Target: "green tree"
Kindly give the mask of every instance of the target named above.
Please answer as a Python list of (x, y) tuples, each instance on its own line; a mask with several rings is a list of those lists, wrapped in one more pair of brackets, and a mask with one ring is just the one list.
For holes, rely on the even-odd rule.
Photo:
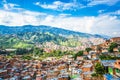
[(25, 60), (29, 60), (33, 59), (31, 56), (27, 55), (23, 55), (21, 58)]
[(112, 50), (118, 46), (118, 44), (114, 42), (112, 43), (111, 43), (108, 49), (109, 52), (113, 52), (114, 51)]
[(118, 49), (119, 51), (120, 53), (120, 48)]
[(75, 61), (78, 55), (79, 56), (83, 56), (83, 51), (81, 51), (77, 52), (77, 53), (73, 55)]
[(77, 56), (83, 56), (83, 51), (79, 51), (77, 54)]
[(88, 52), (92, 50), (91, 48), (86, 48), (85, 50)]
[(15, 51), (16, 55), (21, 55), (26, 54), (30, 52), (30, 50), (23, 48), (19, 48)]
[(98, 78), (98, 74), (94, 73), (92, 74), (91, 75), (93, 80), (97, 80)]
[(38, 56), (43, 55), (44, 50), (39, 48), (34, 48), (33, 50), (33, 54)]
[(97, 75), (102, 76), (105, 72), (104, 68), (99, 62), (97, 63), (96, 63), (95, 67), (95, 71)]
[(98, 57), (102, 60), (115, 60), (120, 59), (120, 57), (108, 55), (103, 54)]
[(95, 69), (95, 74), (94, 72), (91, 76), (94, 78), (97, 78), (99, 80), (103, 80), (103, 76), (105, 73), (104, 67), (98, 62), (97, 64), (96, 62)]

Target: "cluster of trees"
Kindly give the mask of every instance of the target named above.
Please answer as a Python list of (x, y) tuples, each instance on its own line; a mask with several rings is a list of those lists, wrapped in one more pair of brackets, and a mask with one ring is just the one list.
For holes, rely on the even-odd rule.
[(93, 48), (89, 48), (89, 47), (84, 50), (88, 52), (91, 51), (92, 49)]
[(33, 59), (32, 56), (28, 55), (23, 55), (21, 58), (25, 60), (29, 60)]
[(5, 50), (0, 49), (0, 54), (7, 54), (9, 53)]
[[(49, 52), (45, 52), (44, 49), (39, 48), (35, 47), (36, 48), (28, 48), (30, 49), (26, 48), (19, 48), (14, 51), (10, 52), (8, 52), (8, 56), (13, 57), (11, 56), (18, 55), (22, 55), (22, 59), (29, 59), (27, 60), (31, 59), (29, 58), (34, 59), (32, 57), (38, 57), (38, 58), (42, 57), (40, 58), (53, 57), (61, 57), (65, 55), (72, 55), (75, 53), (72, 51), (68, 51), (54, 50)], [(5, 52), (4, 54), (6, 54)], [(33, 56), (31, 57), (29, 56)], [(79, 55), (80, 55), (80, 54), (79, 53)]]
[(108, 55), (101, 54), (103, 55), (99, 55), (99, 58), (102, 60), (115, 60), (120, 59), (120, 57)]
[(118, 44), (114, 42), (112, 43), (111, 43), (108, 49), (109, 52), (113, 52), (114, 51), (112, 50), (118, 46)]
[(20, 48), (18, 48), (14, 53), (17, 55), (21, 55), (28, 54), (32, 52), (32, 49)]
[(105, 73), (106, 72), (103, 66), (104, 65), (100, 65), (102, 64), (98, 62), (98, 63), (95, 64), (95, 73), (92, 74), (92, 77), (96, 79), (94, 80), (102, 80), (103, 78), (103, 76)]
[[(52, 57), (61, 57), (65, 55), (72, 55), (75, 60), (76, 60), (77, 56), (83, 56), (83, 51), (79, 51), (76, 53), (72, 51), (67, 51), (55, 50), (51, 51), (48, 53), (44, 51), (44, 49), (39, 48), (35, 47), (33, 48), (18, 48), (14, 51), (10, 52), (8, 52), (4, 50), (0, 50), (0, 54), (8, 54), (8, 57), (12, 58), (14, 55), (22, 55), (22, 59), (28, 59), (26, 60), (32, 59), (34, 58), (31, 58), (34, 57), (36, 57), (40, 58), (41, 56), (41, 58)], [(86, 51), (88, 52), (93, 49), (89, 48), (86, 48)], [(31, 57), (30, 56), (33, 56), (32, 57)]]

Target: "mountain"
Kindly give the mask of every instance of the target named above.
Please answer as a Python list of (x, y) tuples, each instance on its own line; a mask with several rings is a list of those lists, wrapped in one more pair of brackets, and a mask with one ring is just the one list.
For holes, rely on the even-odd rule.
[(61, 35), (59, 34), (64, 35), (70, 35), (84, 37), (88, 38), (92, 37), (99, 38), (106, 38), (106, 37), (99, 35), (98, 34), (94, 35), (86, 33), (77, 32), (69, 30), (65, 30), (65, 29), (58, 28), (47, 26), (42, 26), (44, 25), (38, 26), (34, 26), (30, 25), (20, 26), (14, 27), (10, 26), (12, 27), (2, 26), (1, 24), (0, 29), (0, 33), (3, 34), (16, 34), (20, 33), (33, 32), (39, 32), (43, 33), (48, 32), (54, 34)]
[(49, 43), (53, 42), (54, 44), (55, 45), (71, 47), (84, 46), (89, 45), (93, 45), (94, 43), (94, 42), (99, 44), (100, 43), (96, 41), (98, 41), (103, 42), (106, 38), (100, 35), (94, 35), (86, 33), (77, 32), (63, 29), (59, 28), (52, 27), (48, 26), (40, 25), (42, 26), (33, 26), (29, 25), (21, 26), (12, 27), (12, 26), (10, 27), (1, 25), (0, 28), (0, 45), (5, 48), (17, 48), (22, 47), (24, 48), (29, 47), (33, 47), (34, 45), (38, 45), (38, 44), (43, 46), (43, 44), (45, 45), (49, 45), (45, 43), (47, 42), (51, 42)]

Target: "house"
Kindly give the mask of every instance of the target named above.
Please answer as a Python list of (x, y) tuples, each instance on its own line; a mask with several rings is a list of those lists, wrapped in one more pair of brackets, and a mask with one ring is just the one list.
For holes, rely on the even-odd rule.
[(89, 53), (86, 51), (83, 52), (84, 55), (88, 55)]
[(81, 77), (85, 80), (90, 80), (92, 76), (91, 75), (93, 72), (93, 65), (91, 61), (90, 60), (86, 60), (88, 61), (85, 61), (82, 67), (80, 68), (82, 68), (82, 72)]
[(119, 52), (119, 49), (117, 48), (113, 48), (114, 53), (115, 52)]
[(70, 80), (70, 78), (68, 74), (61, 74), (58, 76), (58, 80)]
[(104, 68), (106, 71), (108, 73), (112, 75), (116, 74), (115, 73), (114, 66), (114, 62), (115, 64), (116, 60), (102, 60), (101, 63), (104, 67)]
[(102, 50), (102, 53), (108, 53), (108, 49), (106, 48), (102, 48), (101, 52)]
[(115, 38), (111, 38), (110, 41), (113, 42), (119, 42), (120, 41), (120, 37), (113, 37)]
[(110, 74), (105, 74), (104, 76), (104, 80), (120, 80), (120, 78), (115, 76), (113, 76)]
[(94, 70), (93, 69), (93, 64), (84, 64), (82, 67), (82, 71), (85, 72)]
[(82, 56), (77, 56), (77, 59), (75, 59), (79, 61), (80, 60), (84, 60), (84, 57)]
[(91, 80), (92, 76), (90, 76), (94, 73), (90, 71), (86, 71), (88, 72), (83, 72), (81, 76), (83, 79), (84, 80)]
[(90, 51), (88, 55), (87, 54), (88, 59), (97, 59), (97, 55), (96, 51)]

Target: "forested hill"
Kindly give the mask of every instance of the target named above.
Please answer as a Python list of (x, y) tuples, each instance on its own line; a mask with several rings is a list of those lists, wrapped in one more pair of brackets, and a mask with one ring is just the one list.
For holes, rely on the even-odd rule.
[[(80, 46), (82, 45), (81, 38), (86, 38), (84, 39), (93, 38), (97, 38), (104, 39), (106, 38), (100, 35), (94, 35), (86, 33), (77, 32), (63, 29), (59, 28), (52, 27), (48, 26), (42, 26), (44, 25), (38, 26), (33, 26), (29, 25), (23, 26), (15, 26), (17, 27), (8, 26), (10, 27), (6, 26), (2, 26), (1, 24), (0, 29), (0, 44), (1, 46), (6, 48), (7, 46), (7, 48), (12, 47), (18, 48), (19, 47), (31, 47), (35, 44), (38, 43), (42, 44), (46, 42), (52, 42), (58, 45), (60, 45), (72, 47)], [(89, 43), (92, 44), (92, 42), (91, 42), (87, 40), (86, 39), (86, 43), (89, 44)]]
[(55, 34), (60, 35), (58, 34), (65, 35), (71, 35), (83, 37), (88, 37), (86, 38), (93, 37), (104, 38), (106, 38), (100, 35), (94, 35), (86, 33), (77, 32), (63, 29), (59, 28), (52, 27), (48, 26), (42, 26), (44, 25), (38, 26), (27, 25), (25, 26), (15, 26), (17, 27), (8, 26), (10, 27), (6, 26), (2, 26), (1, 24), (0, 29), (0, 33), (3, 34), (16, 34), (20, 33), (33, 32), (42, 32), (43, 33), (48, 32), (52, 34)]

